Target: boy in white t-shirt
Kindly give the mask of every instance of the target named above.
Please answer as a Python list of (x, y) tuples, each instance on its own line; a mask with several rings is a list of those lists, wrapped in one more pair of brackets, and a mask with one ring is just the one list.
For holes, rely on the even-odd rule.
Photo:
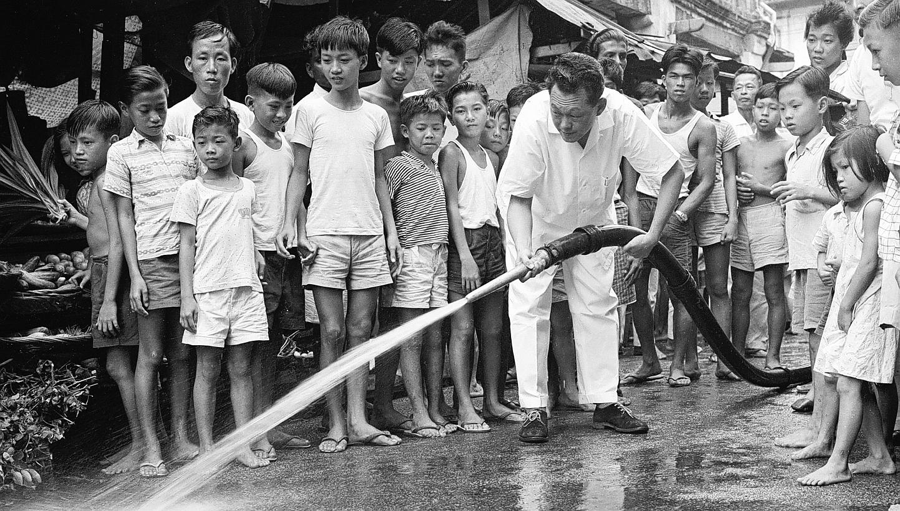
[[(182, 342), (196, 348), (197, 366), (194, 390), (194, 405), (201, 453), (210, 451), (214, 445), (213, 432), (217, 383), (224, 351), (231, 385), (231, 398), (236, 427), (242, 427), (253, 415), (253, 385), (251, 375), (251, 353), (254, 342), (269, 340), (260, 278), (264, 273), (265, 261), (255, 246), (253, 216), (259, 209), (254, 182), (234, 175), (231, 165), (234, 152), (240, 145), (237, 114), (227, 107), (206, 107), (198, 114), (194, 123), (194, 145), (199, 157), (209, 170), (197, 179), (186, 182), (178, 189), (169, 220), (179, 225), (181, 236), (180, 254), (181, 298), (180, 321), (185, 330)], [(250, 468), (266, 467), (273, 460), (256, 456), (248, 444), (234, 459)]]
[[(320, 28), (318, 43), (323, 69), (327, 71), (332, 88), (327, 95), (298, 105), (296, 128), (292, 139), (295, 161), (288, 185), (285, 221), (275, 240), (277, 250), (283, 257), (294, 258), (285, 249), (295, 241), (305, 263), (310, 265), (303, 284), (312, 287), (321, 326), (321, 366), (325, 367), (337, 359), (346, 343), (352, 348), (369, 340), (380, 287), (392, 283), (392, 275), (399, 271), (400, 246), (384, 174), (384, 154), (394, 146), (389, 119), (383, 108), (363, 101), (358, 92), (359, 71), (366, 66), (369, 38), (361, 22), (337, 16)], [(400, 444), (400, 438), (375, 428), (368, 423), (365, 410), (366, 372), (360, 369), (347, 380), (347, 416), (345, 422), (339, 388), (327, 394), (330, 430), (319, 446), (320, 451), (328, 453), (343, 452), (350, 443), (389, 446)], [(308, 180), (313, 190), (308, 213), (301, 208)], [(345, 314), (341, 295), (348, 290), (348, 308)]]
[(196, 87), (192, 95), (167, 110), (166, 129), (176, 135), (191, 138), (194, 118), (206, 106), (223, 106), (232, 108), (238, 115), (240, 121), (243, 126), (250, 126), (255, 118), (247, 107), (224, 96), (224, 90), (237, 66), (237, 59), (233, 56), (240, 46), (234, 33), (219, 23), (205, 20), (194, 25), (191, 30), (188, 43), (190, 52), (184, 59), (185, 68), (191, 75)]

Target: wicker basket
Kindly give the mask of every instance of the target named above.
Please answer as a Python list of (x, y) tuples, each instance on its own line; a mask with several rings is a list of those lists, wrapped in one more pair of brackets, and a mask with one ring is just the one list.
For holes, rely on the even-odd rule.
[(91, 316), (91, 303), (90, 294), (75, 286), (67, 286), (58, 289), (36, 290), (13, 293), (4, 298), (0, 299), (0, 322), (6, 330), (23, 330), (38, 326), (44, 326), (52, 328), (85, 323), (89, 321)]
[(92, 336), (90, 332), (77, 335), (58, 334), (37, 337), (27, 336), (0, 336), (0, 346), (6, 352), (11, 352), (17, 354), (29, 354), (55, 352), (84, 352), (92, 350)]

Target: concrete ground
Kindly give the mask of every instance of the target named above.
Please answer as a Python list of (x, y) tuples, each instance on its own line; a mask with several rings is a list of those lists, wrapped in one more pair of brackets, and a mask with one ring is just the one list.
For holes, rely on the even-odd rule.
[[(405, 439), (402, 445), (394, 448), (354, 447), (340, 455), (326, 455), (314, 450), (279, 452), (279, 460), (268, 468), (250, 471), (233, 465), (206, 481), (197, 481), (196, 491), (185, 501), (169, 505), (167, 510), (386, 509), (508, 509), (541, 510), (569, 509), (612, 510), (624, 509), (759, 510), (887, 509), (900, 501), (900, 476), (858, 476), (853, 482), (824, 488), (802, 488), (794, 480), (823, 464), (821, 460), (791, 462), (791, 450), (774, 447), (772, 439), (806, 424), (807, 416), (790, 413), (789, 405), (798, 395), (792, 391), (782, 393), (741, 383), (718, 381), (713, 374), (715, 365), (707, 362), (708, 349), (701, 355), (703, 378), (688, 388), (672, 389), (660, 381), (623, 389), (633, 399), (632, 410), (652, 426), (648, 435), (632, 436), (590, 429), (591, 414), (571, 412), (559, 413), (551, 422), (551, 441), (543, 445), (527, 445), (517, 441), (517, 424), (493, 424), (494, 431), (485, 435), (457, 433), (440, 440)], [(142, 480), (133, 474), (110, 478), (93, 468), (60, 467), (51, 481), (37, 490), (0, 494), (0, 508), (50, 510), (129, 509), (166, 484), (164, 480)], [(790, 366), (803, 365), (806, 346), (795, 337), (787, 338), (784, 361)], [(286, 430), (317, 440), (316, 419), (288, 422)], [(640, 357), (622, 358), (622, 374), (637, 367)], [(866, 447), (858, 445), (853, 458), (862, 458)]]

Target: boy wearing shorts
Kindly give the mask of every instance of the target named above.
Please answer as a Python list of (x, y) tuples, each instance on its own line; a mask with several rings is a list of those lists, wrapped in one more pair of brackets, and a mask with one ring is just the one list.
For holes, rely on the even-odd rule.
[[(294, 169), (289, 179), (285, 221), (276, 239), (276, 250), (284, 257), (292, 258), (285, 248), (295, 242), (309, 270), (304, 276), (304, 285), (312, 287), (321, 327), (321, 367), (326, 367), (341, 355), (346, 340), (350, 347), (358, 346), (370, 338), (380, 287), (392, 283), (392, 277), (400, 268), (400, 247), (384, 175), (384, 156), (394, 143), (387, 114), (382, 108), (362, 100), (358, 87), (360, 69), (366, 67), (369, 37), (361, 23), (344, 17), (335, 17), (320, 28), (317, 45), (324, 68), (333, 87), (327, 95), (299, 105), (292, 143), (294, 150)], [(399, 445), (401, 439), (368, 424), (365, 407), (366, 370), (360, 369), (347, 380), (347, 417), (344, 421), (340, 388), (327, 394), (330, 430), (319, 445), (320, 452), (333, 453), (342, 452), (352, 443), (386, 446)], [(301, 209), (308, 179), (313, 191), (308, 212)], [(348, 307), (345, 315), (342, 298), (344, 288), (348, 291)]]
[[(254, 182), (234, 175), (231, 165), (234, 152), (240, 145), (237, 114), (228, 107), (207, 107), (196, 116), (193, 131), (195, 149), (208, 170), (202, 176), (186, 182), (178, 189), (169, 220), (178, 225), (181, 235), (180, 255), (181, 295), (180, 321), (185, 330), (182, 342), (196, 348), (197, 364), (193, 398), (201, 453), (212, 451), (217, 379), (221, 370), (223, 351), (230, 379), (230, 394), (236, 427), (240, 428), (253, 417), (254, 390), (251, 374), (251, 357), (253, 342), (269, 340), (261, 283), (265, 262), (255, 245), (253, 214), (259, 210)], [(234, 459), (251, 469), (266, 466), (274, 459), (274, 452), (256, 455), (247, 444)]]

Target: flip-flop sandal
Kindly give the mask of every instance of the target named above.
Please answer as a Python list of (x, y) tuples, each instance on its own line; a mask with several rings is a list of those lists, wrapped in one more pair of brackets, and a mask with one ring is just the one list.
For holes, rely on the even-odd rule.
[(636, 385), (641, 384), (646, 382), (657, 381), (663, 379), (662, 373), (658, 373), (653, 375), (646, 376), (642, 376), (635, 373), (629, 373), (622, 378), (621, 383), (623, 385)]
[[(319, 451), (323, 453), (328, 454), (340, 453), (346, 451), (349, 446), (348, 440), (348, 436), (343, 436), (338, 439), (335, 439), (330, 437), (326, 437), (321, 440), (318, 446)], [(334, 443), (334, 450), (326, 450), (322, 447), (328, 442)], [(342, 442), (344, 444), (342, 448), (341, 446)]]
[(458, 424), (460, 431), (467, 433), (487, 433), (491, 432), (491, 428), (486, 422), (482, 421), (483, 422), (463, 423)]
[(500, 415), (483, 414), (484, 421), (503, 422), (503, 421), (510, 422), (521, 423), (525, 421), (525, 415), (520, 412), (511, 411)]
[(264, 459), (270, 462), (274, 462), (278, 460), (277, 454), (274, 446), (267, 449), (251, 449), (255, 456), (260, 459)]
[[(396, 436), (401, 436), (410, 434), (413, 430), (414, 426), (414, 422), (411, 418), (407, 418), (398, 424), (391, 426), (381, 426), (373, 424), (374, 427), (385, 430)], [(406, 426), (408, 423), (408, 427)]]
[[(156, 463), (144, 462), (140, 464), (139, 473), (141, 477), (146, 478), (160, 478), (165, 477), (169, 475), (169, 473), (164, 462), (162, 460)], [(142, 470), (146, 468), (153, 468), (153, 473), (146, 473)]]
[(742, 381), (742, 379), (731, 371), (721, 371), (717, 370), (715, 373), (716, 378), (723, 381)]
[[(446, 435), (440, 427), (428, 426), (424, 426), (420, 427), (414, 428), (404, 433), (405, 435), (413, 438), (428, 439), (440, 438)], [(425, 435), (421, 433), (423, 431), (435, 431), (439, 433), (433, 436)]]
[(702, 372), (697, 372), (695, 373), (685, 374), (692, 382), (697, 381), (702, 377)]
[(505, 399), (499, 399), (499, 403), (504, 406), (508, 408), (512, 409), (516, 411), (521, 411), (520, 408), (520, 404), (514, 401)]
[(312, 443), (308, 440), (304, 438), (294, 435), (289, 435), (286, 441), (280, 442), (272, 442), (273, 447), (280, 449), (307, 449), (312, 447)]
[[(402, 442), (400, 438), (393, 435), (386, 431), (375, 433), (363, 438), (355, 440), (351, 440), (349, 443), (350, 446), (362, 446), (385, 447), (393, 447), (400, 444)], [(375, 439), (381, 438), (382, 437), (392, 439), (396, 438), (398, 442), (391, 444), (383, 444), (374, 442)]]
[(681, 376), (676, 378), (671, 377), (667, 378), (667, 382), (669, 386), (674, 388), (691, 386), (692, 380), (687, 376)]
[(459, 431), (459, 426), (452, 422), (447, 421), (443, 423), (436, 423), (438, 427), (444, 430), (447, 435), (451, 434)]

